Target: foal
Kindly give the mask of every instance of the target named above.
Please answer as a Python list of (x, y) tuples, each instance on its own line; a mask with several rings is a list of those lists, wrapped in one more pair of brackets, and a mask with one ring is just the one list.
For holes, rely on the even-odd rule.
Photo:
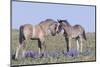
[(42, 53), (43, 55), (46, 47), (47, 46), (43, 43), (45, 43), (45, 36), (47, 35), (47, 31), (50, 30), (52, 36), (55, 36), (56, 34), (56, 32), (57, 22), (51, 19), (46, 19), (46, 20), (41, 22), (37, 25), (34, 26), (30, 24), (25, 24), (20, 26), (19, 37), (19, 45), (16, 50), (15, 60), (16, 59), (18, 59), (20, 49), (21, 51), (22, 49), (22, 57), (26, 56), (25, 55), (25, 46), (26, 48), (25, 44), (26, 46), (25, 42), (26, 40), (30, 40), (30, 39), (34, 40), (34, 39), (38, 40), (38, 45), (39, 51), (38, 49), (39, 54)]
[[(64, 35), (66, 42), (67, 46), (67, 50), (68, 52), (70, 47), (71, 49), (71, 39), (74, 38), (77, 42), (77, 50), (81, 49), (80, 50), (81, 53), (82, 51), (82, 45), (83, 47), (82, 39), (83, 37), (86, 41), (86, 36), (84, 28), (80, 25), (76, 25), (72, 26), (69, 24), (67, 20), (58, 20), (59, 24), (58, 22), (58, 32), (57, 30), (58, 34), (61, 30), (62, 28), (64, 31)], [(80, 45), (79, 43), (80, 41)]]

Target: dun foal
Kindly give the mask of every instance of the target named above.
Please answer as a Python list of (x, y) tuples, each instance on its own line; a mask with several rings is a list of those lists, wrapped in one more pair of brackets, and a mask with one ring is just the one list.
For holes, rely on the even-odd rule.
[[(38, 45), (39, 51), (38, 49), (39, 54), (42, 53), (43, 55), (46, 47), (47, 46), (43, 43), (45, 43), (45, 36), (47, 35), (47, 31), (50, 30), (52, 36), (55, 36), (56, 34), (56, 32), (57, 22), (51, 19), (46, 19), (46, 20), (41, 22), (37, 25), (34, 26), (30, 24), (25, 24), (20, 26), (20, 30), (19, 33), (20, 31), (19, 36), (19, 45), (16, 50), (15, 59), (18, 59), (20, 50), (22, 50), (22, 54), (21, 52), (22, 57), (26, 56), (24, 55), (25, 53), (25, 48), (26, 46), (25, 41), (28, 40), (33, 39), (31, 40), (37, 39), (38, 41)], [(31, 46), (30, 44), (29, 46)]]
[(66, 44), (67, 48), (67, 50), (68, 52), (70, 47), (71, 49), (71, 39), (74, 38), (77, 42), (77, 50), (81, 50), (79, 51), (82, 52), (82, 48), (83, 42), (82, 44), (82, 39), (83, 37), (86, 41), (86, 36), (84, 28), (80, 25), (76, 25), (72, 26), (69, 24), (67, 20), (58, 20), (59, 24), (58, 22), (58, 32), (57, 30), (58, 34), (61, 30), (62, 28), (64, 31), (64, 35), (66, 42), (67, 46)]

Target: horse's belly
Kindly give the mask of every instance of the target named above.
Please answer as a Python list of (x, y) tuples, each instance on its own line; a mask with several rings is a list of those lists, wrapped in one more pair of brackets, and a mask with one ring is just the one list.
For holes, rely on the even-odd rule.
[(75, 38), (79, 36), (79, 33), (74, 33), (70, 36), (73, 38)]

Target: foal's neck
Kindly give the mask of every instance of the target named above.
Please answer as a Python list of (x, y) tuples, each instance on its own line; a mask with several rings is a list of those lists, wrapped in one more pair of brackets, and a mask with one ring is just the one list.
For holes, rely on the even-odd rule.
[(67, 21), (66, 23), (66, 27), (71, 27), (71, 26)]
[(64, 25), (63, 23), (63, 27), (64, 31), (69, 32), (72, 28), (72, 27), (69, 23), (65, 23)]
[(52, 24), (52, 22), (47, 22), (40, 24), (40, 25), (44, 31), (47, 31)]
[(66, 23), (62, 23), (62, 26), (68, 28), (72, 27), (71, 26), (67, 21)]

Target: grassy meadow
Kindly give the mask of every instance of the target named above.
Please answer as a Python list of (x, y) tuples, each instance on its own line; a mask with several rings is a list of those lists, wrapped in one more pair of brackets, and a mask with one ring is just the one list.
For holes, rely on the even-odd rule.
[[(67, 56), (63, 55), (63, 54), (58, 57), (59, 56), (55, 57), (49, 57), (35, 58), (27, 57), (24, 59), (19, 60), (15, 60), (11, 59), (11, 65), (20, 65), (35, 64), (43, 64), (54, 63), (71, 62), (87, 61), (95, 61), (96, 59), (95, 53), (96, 55), (95, 47), (96, 49), (95, 33), (91, 32), (92, 33), (86, 33), (87, 39), (87, 41), (83, 40), (83, 53), (80, 53), (79, 56), (71, 57), (72, 56)], [(62, 51), (66, 50), (66, 44), (63, 36), (61, 35), (63, 34), (58, 34), (55, 36), (51, 36), (49, 34), (46, 38), (46, 43), (45, 41), (46, 47), (46, 51)], [(11, 55), (14, 54), (18, 45), (19, 31), (17, 30), (12, 30), (12, 34), (11, 47)], [(29, 50), (34, 51), (38, 51), (38, 41), (36, 40), (31, 40), (30, 43), (28, 43), (25, 49), (29, 51)], [(72, 48), (76, 48), (76, 43), (74, 39), (73, 38), (72, 47)], [(87, 53), (88, 50), (88, 55)]]

